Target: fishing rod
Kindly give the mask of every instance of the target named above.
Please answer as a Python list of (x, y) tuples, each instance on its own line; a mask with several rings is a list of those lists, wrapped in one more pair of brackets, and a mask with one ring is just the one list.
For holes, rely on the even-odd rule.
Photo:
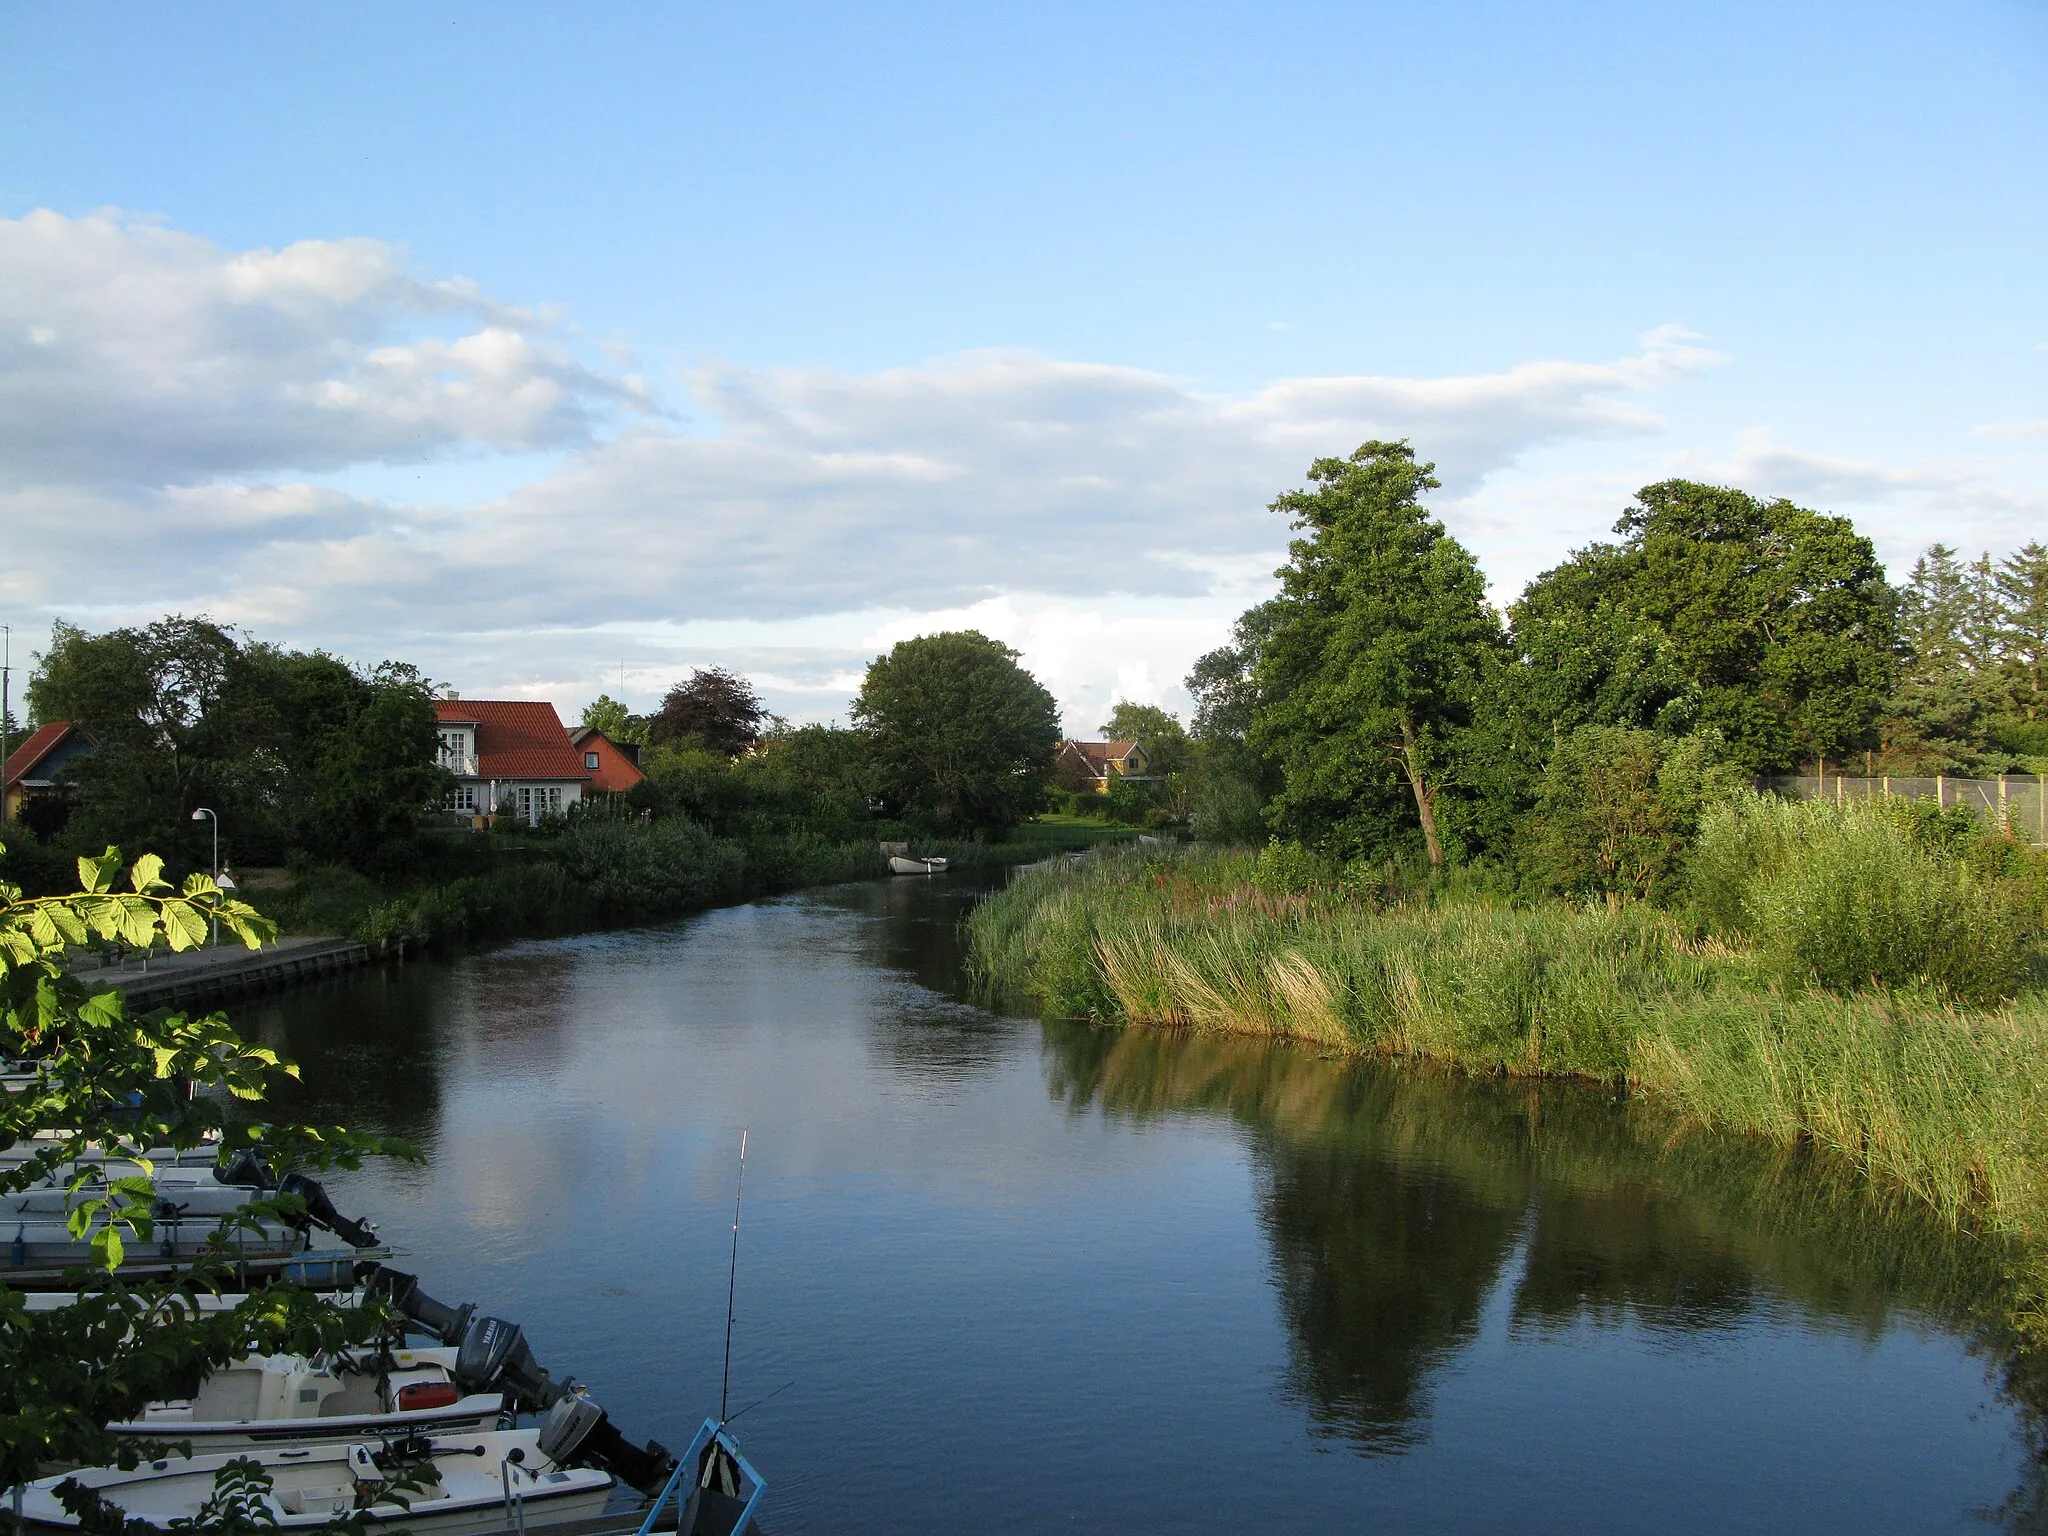
[(728, 1293), (728, 1313), (726, 1325), (720, 1419), (725, 1422), (729, 1400), (730, 1366), (736, 1284), (737, 1253), (744, 1182), (744, 1170), (748, 1131), (743, 1127), (733, 1221)]
[(721, 1420), (720, 1428), (728, 1426), (746, 1413), (772, 1399), (796, 1384), (796, 1379), (792, 1379)]

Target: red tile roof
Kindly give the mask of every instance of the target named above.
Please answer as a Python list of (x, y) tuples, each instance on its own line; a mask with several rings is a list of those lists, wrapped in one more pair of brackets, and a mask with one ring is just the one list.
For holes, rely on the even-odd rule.
[(52, 721), (41, 726), (20, 743), (10, 743), (5, 772), (5, 785), (10, 786), (31, 775), (41, 759), (54, 749), (72, 729), (69, 721)]
[(434, 701), (438, 720), (450, 723), (474, 723), (477, 727), (477, 776), (489, 779), (589, 779), (581, 753), (572, 746), (553, 706), (547, 702), (443, 699)]

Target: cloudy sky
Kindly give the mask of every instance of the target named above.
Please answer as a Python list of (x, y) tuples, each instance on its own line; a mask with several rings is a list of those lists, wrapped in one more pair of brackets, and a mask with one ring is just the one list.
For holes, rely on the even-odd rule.
[(0, 611), (23, 658), (58, 616), (96, 628), (184, 610), (363, 661), (399, 656), (471, 696), (546, 696), (572, 713), (602, 688), (644, 708), (692, 665), (736, 666), (793, 718), (841, 718), (865, 660), (904, 635), (971, 624), (1019, 646), (1081, 733), (1120, 695), (1183, 706), (1178, 678), (1269, 585), (1287, 530), (1265, 506), (1317, 457), (1397, 435), (1440, 464), (1439, 514), (1476, 549), (1502, 602), (1572, 547), (1604, 534), (1636, 485), (1682, 473), (1853, 515), (1896, 568), (1932, 539), (2001, 552), (2048, 529), (2048, 13), (2038, 3), (1376, 6), (817, 6), (8, 6), (0, 9)]

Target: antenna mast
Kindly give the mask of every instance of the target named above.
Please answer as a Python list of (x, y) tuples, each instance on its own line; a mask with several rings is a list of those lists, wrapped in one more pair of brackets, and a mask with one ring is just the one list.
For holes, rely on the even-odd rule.
[(726, 1422), (730, 1379), (730, 1365), (736, 1283), (737, 1248), (744, 1183), (744, 1168), (748, 1131), (743, 1127), (732, 1229), (731, 1262), (729, 1271), (728, 1312), (726, 1325), (720, 1418), (721, 1423)]

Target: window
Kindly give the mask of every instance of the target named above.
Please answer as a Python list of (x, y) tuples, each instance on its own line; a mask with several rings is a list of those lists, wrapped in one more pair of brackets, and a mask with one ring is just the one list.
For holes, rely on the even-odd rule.
[(477, 789), (469, 784), (450, 789), (444, 801), (444, 807), (453, 811), (475, 812), (477, 808)]
[(596, 771), (599, 766), (599, 754), (595, 750), (584, 753), (584, 762), (587, 770)]
[(563, 806), (563, 792), (560, 787), (534, 786), (523, 786), (516, 789), (514, 802), (517, 816), (532, 825), (543, 816), (561, 814)]

